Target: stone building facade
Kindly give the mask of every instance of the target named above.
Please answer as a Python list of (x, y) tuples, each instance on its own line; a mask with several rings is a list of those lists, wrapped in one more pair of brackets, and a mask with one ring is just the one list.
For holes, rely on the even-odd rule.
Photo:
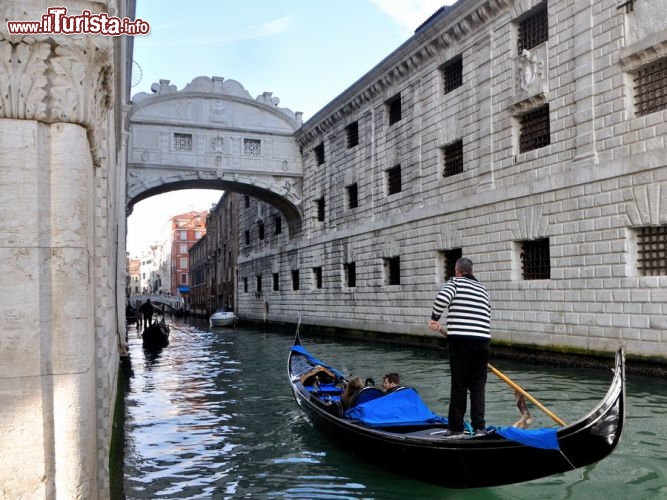
[(667, 3), (637, 0), (619, 8), (617, 0), (461, 0), (431, 17), (414, 35), (295, 132), (303, 155), (303, 229), (299, 234), (273, 233), (276, 210), (251, 198), (240, 207), (238, 309), (241, 316), (266, 321), (296, 321), (298, 314), (306, 324), (397, 334), (432, 336), (426, 326), (434, 296), (458, 255), (469, 256), (475, 264), (475, 275), (489, 287), (493, 303), (492, 329), (496, 342), (535, 347), (555, 346), (590, 352), (609, 352), (624, 344), (632, 355), (667, 359), (667, 76)]

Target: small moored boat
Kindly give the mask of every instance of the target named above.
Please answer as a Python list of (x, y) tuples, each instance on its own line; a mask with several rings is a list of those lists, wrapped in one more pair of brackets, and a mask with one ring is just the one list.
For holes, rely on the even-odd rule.
[(554, 428), (527, 430), (511, 427), (487, 427), (487, 434), (447, 436), (446, 419), (435, 414), (422, 402), (414, 389), (405, 387), (386, 393), (372, 387), (363, 388), (357, 394), (350, 407), (344, 408), (341, 401), (345, 379), (340, 372), (316, 358), (303, 347), (297, 332), (288, 360), (288, 377), (295, 400), (314, 427), (343, 447), (363, 458), (398, 474), (449, 488), (487, 487), (522, 482), (565, 472), (588, 465), (603, 459), (615, 449), (621, 437), (626, 412), (624, 354), (620, 349), (616, 355), (613, 379), (607, 393), (590, 412), (575, 422)]
[(210, 316), (209, 321), (210, 327), (215, 327), (230, 326), (234, 324), (237, 318), (234, 312), (226, 310), (218, 309)]

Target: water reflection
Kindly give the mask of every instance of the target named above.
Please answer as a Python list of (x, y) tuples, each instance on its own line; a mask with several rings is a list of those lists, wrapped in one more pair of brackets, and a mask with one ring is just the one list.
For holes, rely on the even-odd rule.
[[(628, 378), (628, 417), (625, 434), (617, 450), (608, 458), (585, 469), (522, 484), (475, 490), (449, 490), (392, 475), (337, 448), (311, 428), (295, 404), (286, 379), (286, 359), (293, 335), (231, 328), (209, 330), (181, 323), (171, 325), (171, 344), (158, 353), (143, 353), (140, 336), (129, 334), (134, 374), (126, 400), (125, 494), (129, 499), (180, 498), (371, 498), (376, 499), (431, 498), (481, 499), (592, 498), (667, 498), (666, 480), (667, 382), (639, 377)], [(399, 371), (405, 384), (416, 386), (426, 402), (438, 413), (446, 413), (449, 385), (448, 366), (442, 352), (310, 337), (306, 333), (301, 337), (308, 348), (347, 373), (380, 380), (383, 373)], [(545, 367), (497, 361), (494, 365), (566, 421), (572, 421), (591, 410), (606, 392), (612, 374), (604, 371)], [(490, 375), (487, 393), (487, 422), (504, 425), (516, 420), (518, 413), (512, 391), (506, 384)], [(529, 403), (534, 419), (533, 427), (554, 425), (550, 419)], [(497, 464), (501, 467), (518, 467), (522, 464)]]

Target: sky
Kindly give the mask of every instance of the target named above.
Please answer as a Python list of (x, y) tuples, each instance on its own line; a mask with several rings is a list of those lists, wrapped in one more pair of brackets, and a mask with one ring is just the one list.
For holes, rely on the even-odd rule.
[[(164, 78), (180, 90), (197, 76), (217, 76), (238, 81), (254, 97), (268, 91), (280, 100), (279, 106), (303, 112), (304, 122), (354, 83), (408, 39), (417, 27), (440, 7), (453, 1), (429, 0), (198, 0), (187, 3), (161, 0), (137, 0), (136, 17), (150, 24), (149, 35), (135, 37), (133, 60), (140, 71), (133, 72), (132, 95), (142, 92), (150, 93), (152, 84)], [(208, 190), (182, 190), (153, 197), (136, 204), (128, 222), (127, 249), (131, 256), (138, 256), (150, 245), (162, 239), (161, 233), (169, 217), (192, 210), (206, 210), (219, 199), (223, 192)]]

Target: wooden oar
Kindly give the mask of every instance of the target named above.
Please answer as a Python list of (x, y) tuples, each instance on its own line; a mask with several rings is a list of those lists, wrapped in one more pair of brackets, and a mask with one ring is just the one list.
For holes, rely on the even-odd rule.
[(524, 396), (533, 403), (541, 410), (552, 419), (561, 426), (566, 426), (565, 422), (545, 407), (537, 400), (517, 384), (510, 379), (504, 374), (490, 364), (487, 364), (488, 368), (497, 376), (504, 381), (514, 389)]

